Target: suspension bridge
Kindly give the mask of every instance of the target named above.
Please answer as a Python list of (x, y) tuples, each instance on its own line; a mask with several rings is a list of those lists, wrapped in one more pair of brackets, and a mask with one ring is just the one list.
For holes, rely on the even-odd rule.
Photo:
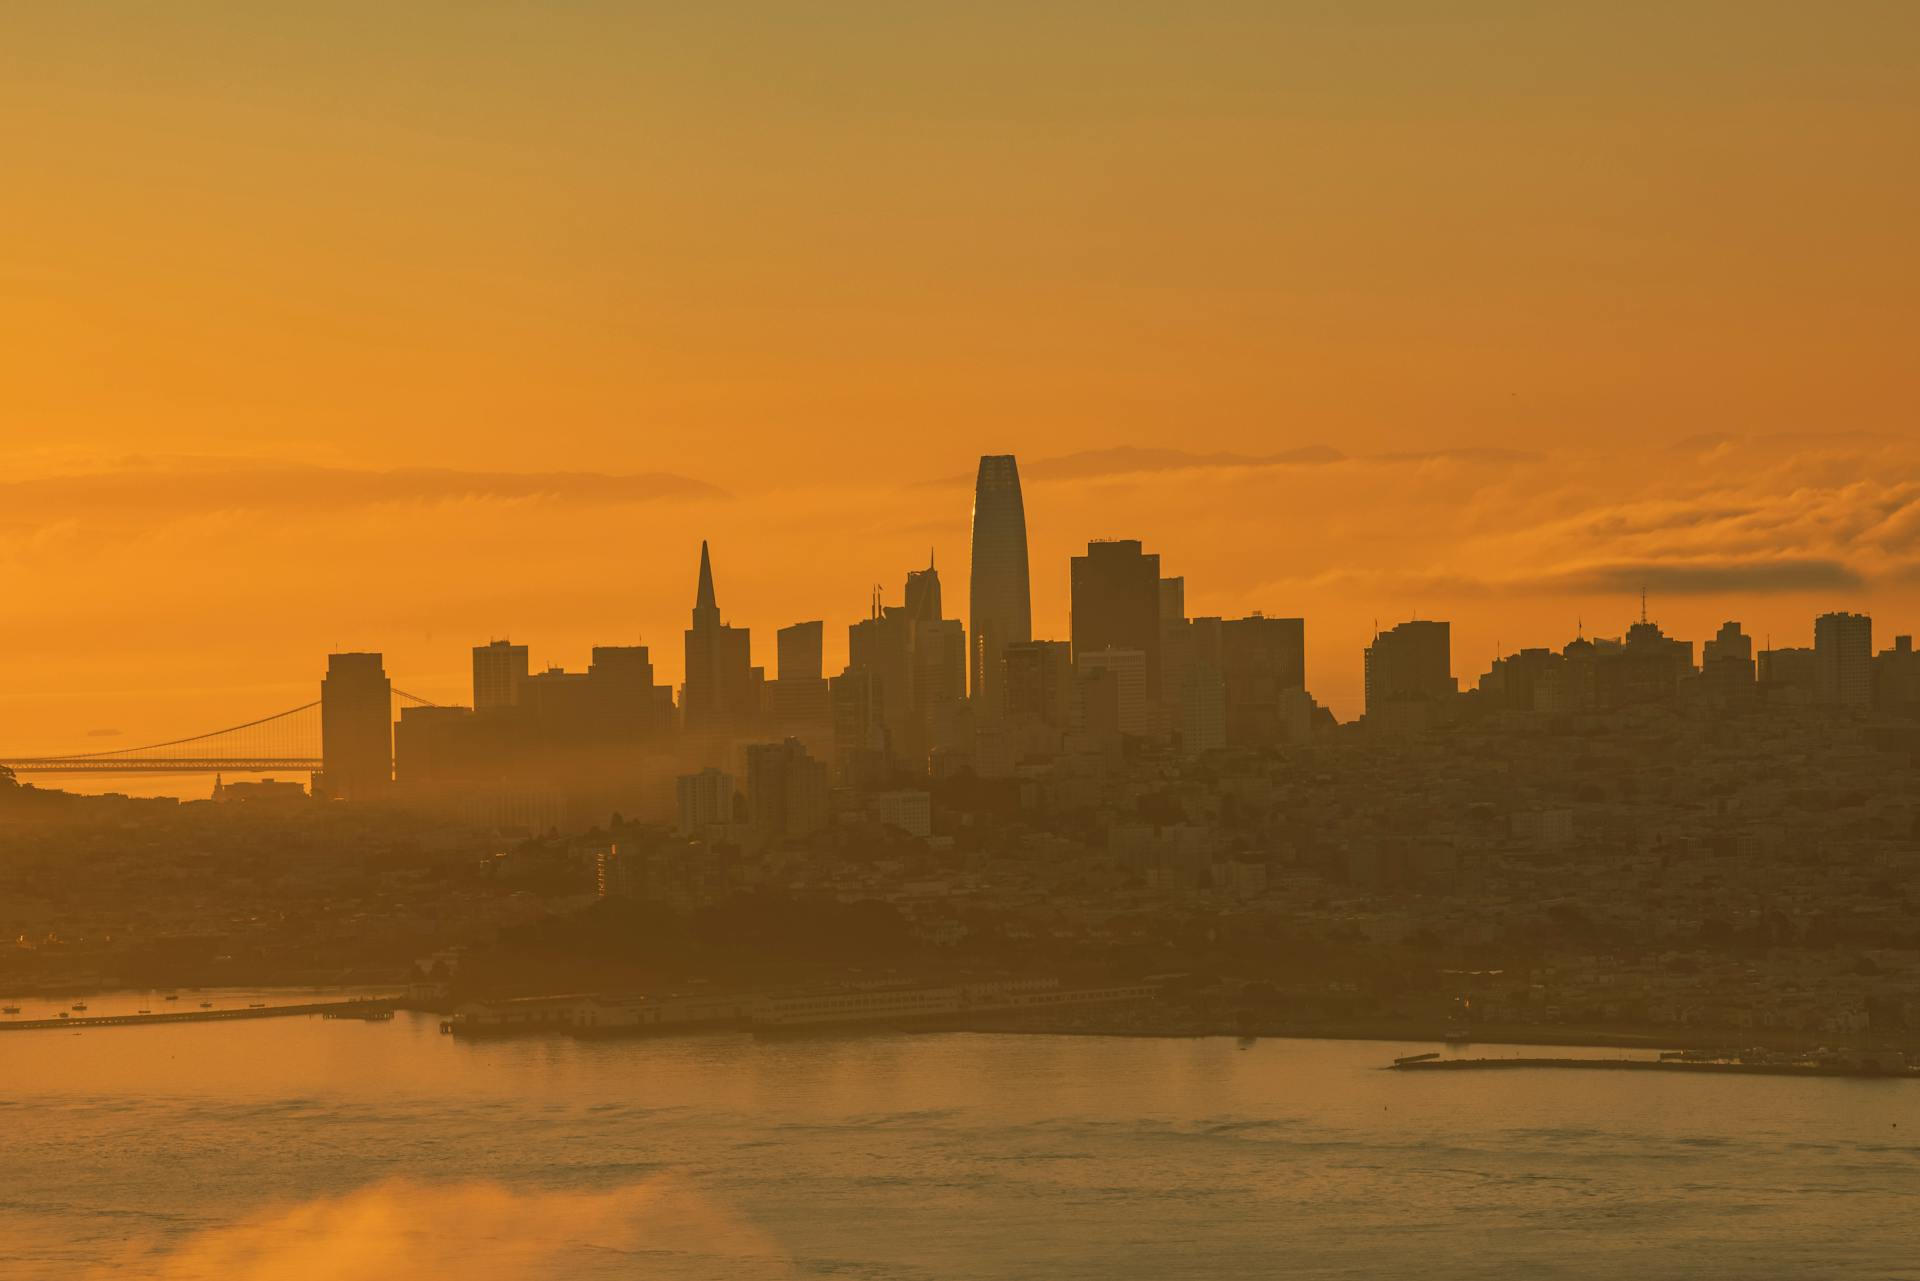
[[(316, 701), (233, 726), (145, 746), (54, 756), (0, 756), (0, 764), (17, 774), (248, 773), (319, 771), (322, 767), (321, 702)], [(394, 706), (436, 706), (431, 701), (395, 688), (392, 692)]]

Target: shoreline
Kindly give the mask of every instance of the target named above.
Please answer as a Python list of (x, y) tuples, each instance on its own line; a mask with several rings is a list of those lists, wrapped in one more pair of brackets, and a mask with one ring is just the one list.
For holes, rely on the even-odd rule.
[(1907, 1067), (1903, 1060), (1889, 1067), (1874, 1061), (1684, 1061), (1664, 1059), (1515, 1057), (1501, 1058), (1426, 1058), (1396, 1061), (1382, 1070), (1406, 1072), (1551, 1069), (1562, 1070), (1649, 1071), (1688, 1075), (1724, 1074), (1843, 1078), (1874, 1080), (1920, 1080), (1920, 1068)]
[(945, 1029), (982, 1032), (1168, 1038), (1226, 1037), (1260, 1039), (1345, 1040), (1437, 1045), (1455, 1050), (1476, 1045), (1529, 1045), (1600, 1049), (1691, 1050), (1762, 1046), (1782, 1050), (1809, 1050), (1871, 1041), (1888, 1048), (1920, 1050), (1920, 1038), (1909, 1036), (1811, 1034), (1787, 1029), (1539, 1024), (1491, 1024), (1471, 1027), (1466, 1041), (1448, 1041), (1449, 1023), (1431, 1020), (1346, 1020), (1327, 1022), (1278, 1021), (1271, 1023), (1228, 1024), (1215, 1020), (1142, 1019), (1134, 1021), (1062, 1020), (1050, 1023), (1021, 1017), (970, 1019), (964, 1026)]
[[(1920, 1055), (1920, 1034), (1810, 1033), (1791, 1029), (1687, 1026), (1502, 1023), (1471, 1026), (1465, 1040), (1446, 1039), (1462, 1029), (1441, 1019), (1391, 1018), (1329, 1020), (1226, 1020), (1156, 1004), (958, 1015), (924, 1020), (824, 1025), (812, 1030), (823, 1035), (895, 1034), (903, 1032), (1097, 1036), (1160, 1039), (1210, 1038), (1356, 1041), (1437, 1046), (1454, 1051), (1473, 1046), (1543, 1046), (1602, 1049), (1689, 1050), (1763, 1047), (1807, 1051), (1868, 1043)], [(231, 991), (359, 994), (363, 1001), (369, 983), (222, 984), (148, 988), (76, 983), (38, 985), (7, 995), (10, 1000), (102, 995), (117, 991)], [(410, 1000), (388, 994), (378, 998), (398, 1008), (448, 1014), (448, 1003)], [(565, 1034), (557, 1028), (528, 1030), (531, 1035)], [(645, 1036), (680, 1035), (664, 1028)]]
[[(965, 1034), (986, 1035), (1103, 1037), (1137, 1039), (1194, 1039), (1360, 1041), (1407, 1046), (1429, 1046), (1457, 1052), (1477, 1046), (1511, 1046), (1603, 1050), (1733, 1050), (1760, 1046), (1779, 1051), (1807, 1051), (1848, 1045), (1848, 1038), (1789, 1036), (1756, 1037), (1751, 1029), (1635, 1029), (1506, 1024), (1474, 1029), (1469, 1041), (1446, 1041), (1446, 1023), (1375, 1021), (1233, 1027), (1201, 1021), (1172, 1027), (1168, 1022), (1062, 1019), (1059, 1010), (1040, 1015), (938, 1016), (921, 1019), (819, 1024), (759, 1034), (776, 1039)], [(756, 1033), (748, 1023), (597, 1032), (582, 1036), (578, 1030), (562, 1026), (535, 1026), (464, 1033), (471, 1040), (556, 1036), (593, 1040), (641, 1040), (720, 1033)], [(1884, 1048), (1912, 1048), (1909, 1041), (1875, 1038)]]

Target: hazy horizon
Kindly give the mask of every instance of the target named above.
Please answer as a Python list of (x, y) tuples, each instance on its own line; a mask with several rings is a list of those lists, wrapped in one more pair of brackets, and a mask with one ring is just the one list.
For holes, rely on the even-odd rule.
[[(0, 681), (0, 716), (11, 750), (93, 750), (215, 728), (310, 700), (330, 649), (378, 649), (399, 686), (442, 703), (468, 701), (470, 646), (505, 636), (529, 645), (535, 666), (583, 667), (592, 644), (648, 643), (660, 680), (677, 681), (701, 538), (711, 540), (722, 614), (754, 631), (754, 659), (771, 667), (775, 628), (822, 617), (833, 671), (875, 584), (895, 603), (906, 571), (936, 557), (952, 614), (965, 618), (971, 455), (894, 487), (725, 492), (708, 479), (388, 470), (210, 459), (145, 461), (14, 481), (15, 576), (33, 580), (0, 635), (18, 661)], [(1669, 633), (1698, 642), (1733, 617), (1762, 645), (1809, 645), (1814, 614), (1839, 608), (1876, 614), (1876, 644), (1920, 625), (1920, 486), (1910, 480), (1920, 446), (1892, 436), (1699, 440), (1662, 450), (1660, 468), (1563, 448), (1364, 455), (1291, 446), (1274, 461), (1180, 450), (1119, 449), (1024, 457), (1037, 636), (1067, 636), (1066, 559), (1093, 537), (1138, 537), (1187, 583), (1188, 614), (1305, 616), (1309, 690), (1344, 719), (1359, 714), (1360, 652), (1374, 630), (1417, 615), (1452, 621), (1456, 674), (1469, 686), (1498, 652), (1624, 631), (1647, 588), (1651, 614)], [(240, 573), (226, 561), (241, 549), (274, 562)], [(104, 592), (74, 574), (81, 562), (115, 585)], [(142, 620), (136, 646), (107, 618)], [(377, 571), (395, 587), (369, 598), (364, 579)]]
[(691, 4), (652, 0), (96, 0), (0, 6), (0, 1062), (6, 1281), (592, 1281), (596, 1278), (1139, 1281), (1418, 1276), (1545, 1281), (1913, 1276), (1920, 983), (1920, 5), (1912, 1), (1036, 0)]
[(890, 594), (933, 548), (964, 618), (968, 476), (979, 453), (1017, 452), (1028, 476), (1036, 632), (1064, 635), (1066, 557), (1091, 537), (1139, 537), (1186, 581), (1191, 613), (1304, 615), (1311, 691), (1345, 717), (1358, 711), (1359, 651), (1376, 619), (1451, 617), (1463, 679), (1497, 651), (1623, 629), (1645, 584), (1668, 631), (1699, 639), (1728, 617), (1795, 644), (1821, 609), (1870, 610), (1889, 635), (1920, 616), (1912, 231), (1920, 200), (1910, 153), (1920, 102), (1907, 62), (1920, 12), (1859, 5), (1854, 22), (1786, 3), (1560, 10), (1492, 3), (1448, 16), (1399, 0), (1358, 10), (1296, 5), (979, 5), (939, 14), (848, 4), (754, 20), (674, 6), (383, 6), (28, 9), (0, 18), (0, 118), (17, 196), (0, 209), (0, 593), (0, 750), (64, 751), (199, 731), (289, 706), (315, 687), (328, 648), (378, 648), (404, 688), (458, 699), (470, 644), (510, 634), (542, 661), (578, 667), (592, 643), (645, 641), (674, 680), (700, 538), (713, 541), (722, 609), (769, 656), (775, 626), (823, 618), (831, 663), (877, 582)]

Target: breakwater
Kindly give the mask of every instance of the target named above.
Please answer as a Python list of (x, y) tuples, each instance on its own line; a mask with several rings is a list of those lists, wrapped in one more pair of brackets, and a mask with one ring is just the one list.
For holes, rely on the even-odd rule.
[(1661, 1072), (1694, 1075), (1731, 1074), (1909, 1079), (1920, 1078), (1920, 1069), (1902, 1064), (1860, 1060), (1824, 1062), (1798, 1061), (1670, 1060), (1613, 1058), (1445, 1058), (1398, 1062), (1386, 1066), (1392, 1071), (1454, 1071), (1504, 1069), (1564, 1069)]
[(178, 1023), (224, 1021), (320, 1014), (357, 1018), (394, 1008), (395, 999), (352, 1000), (210, 1009), (38, 1019), (0, 1019), (0, 1032), (135, 1026)]

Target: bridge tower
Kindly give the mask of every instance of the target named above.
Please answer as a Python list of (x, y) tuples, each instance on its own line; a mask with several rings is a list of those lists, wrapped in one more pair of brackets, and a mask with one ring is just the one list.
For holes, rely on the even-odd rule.
[(393, 780), (391, 683), (385, 672), (381, 653), (330, 653), (327, 673), (321, 683), (322, 770), (315, 789), (345, 800), (366, 800), (386, 794)]

